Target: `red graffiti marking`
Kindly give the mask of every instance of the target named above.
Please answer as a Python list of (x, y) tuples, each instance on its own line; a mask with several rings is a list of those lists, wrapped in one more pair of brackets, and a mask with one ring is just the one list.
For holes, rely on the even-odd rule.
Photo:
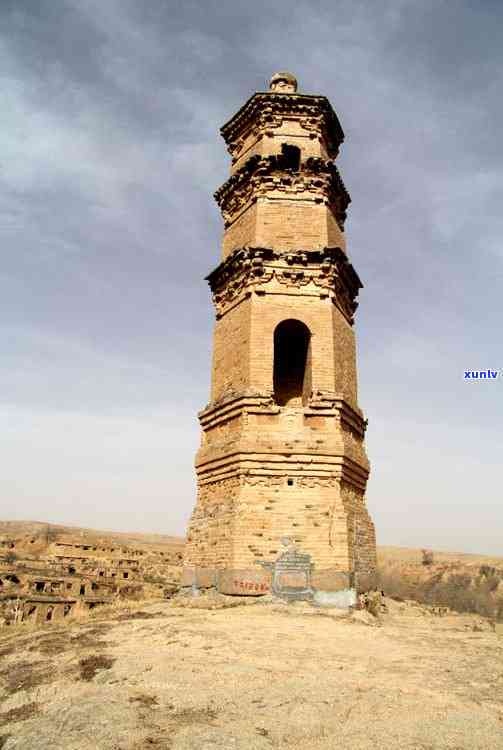
[(239, 588), (247, 590), (263, 591), (267, 591), (269, 587), (267, 584), (248, 581), (238, 580), (234, 579), (234, 585)]

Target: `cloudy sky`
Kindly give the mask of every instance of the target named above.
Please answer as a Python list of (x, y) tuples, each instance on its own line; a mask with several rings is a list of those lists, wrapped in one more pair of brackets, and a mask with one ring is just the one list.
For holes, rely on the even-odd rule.
[(3, 104), (0, 131), (0, 253), (0, 518), (35, 519), (113, 529), (183, 533), (195, 499), (193, 460), (200, 436), (195, 413), (208, 402), (212, 309), (204, 277), (218, 262), (222, 223), (211, 193), (226, 179), (229, 160), (217, 129), (279, 68), (295, 72), (302, 92), (328, 95), (347, 133), (339, 165), (353, 200), (346, 226), (350, 256), (365, 284), (358, 314), (360, 403), (369, 419), (367, 448), (373, 466), (367, 497), (381, 543), (503, 554), (503, 508), (501, 487), (503, 375), (493, 381), (464, 381), (464, 369), (502, 369), (503, 153), (501, 146), (503, 71), (503, 4), (498, 0), (310, 0), (253, 0), (2, 0), (0, 11), (0, 73)]

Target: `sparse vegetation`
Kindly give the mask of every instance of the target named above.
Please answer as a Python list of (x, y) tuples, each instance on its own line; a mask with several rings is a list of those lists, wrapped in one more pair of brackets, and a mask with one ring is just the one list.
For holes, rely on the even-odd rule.
[(434, 561), (434, 555), (433, 551), (425, 549), (424, 549), (420, 552), (422, 552), (422, 563), (424, 566), (428, 566), (433, 565)]
[(52, 526), (48, 523), (44, 531), (45, 540), (48, 545), (56, 541), (57, 540), (59, 531), (57, 527)]
[(0, 726), (5, 726), (9, 724), (27, 720), (39, 713), (39, 707), (37, 703), (33, 702), (34, 703), (29, 703), (0, 714)]
[(148, 574), (143, 576), (143, 580), (147, 583), (154, 584), (167, 585), (171, 582), (165, 578), (157, 575)]
[(119, 597), (122, 599), (127, 599), (131, 600), (138, 601), (144, 598), (144, 589), (142, 585), (128, 585), (121, 588), (119, 592)]
[[(416, 747), (430, 747), (429, 737), (443, 731), (438, 747), (451, 747), (452, 723), (438, 720), (438, 705), (461, 706), (466, 713), (455, 747), (475, 748), (477, 733), (484, 732), (488, 747), (496, 747), (502, 726), (495, 706), (501, 691), (494, 659), (499, 637), (481, 617), (452, 615), (441, 622), (433, 608), (384, 601), (378, 592), (369, 593), (370, 609), (379, 619), (366, 612), (341, 613), (330, 609), (284, 605), (268, 599), (259, 606), (245, 606), (250, 599), (241, 598), (231, 610), (207, 613), (160, 602), (126, 603), (122, 609), (107, 607), (95, 613), (96, 620), (68, 621), (49, 628), (10, 628), (0, 638), (0, 647), (17, 644), (0, 668), (5, 673), (0, 681), (1, 720), (0, 736), (12, 735), (24, 747), (38, 747), (40, 737), (53, 748), (79, 747), (82, 726), (88, 728), (93, 746), (140, 750), (157, 747), (162, 750), (186, 741), (195, 747), (227, 747), (233, 737), (238, 747), (308, 747), (331, 748), (340, 745), (340, 728), (349, 722), (343, 742), (350, 747), (355, 738), (365, 740), (371, 714), (374, 747), (403, 748), (403, 743), (389, 741), (389, 716), (393, 714), (393, 727), (406, 736), (425, 726)], [(422, 697), (412, 712), (408, 700), (396, 700), (403, 687)], [(210, 610), (224, 596), (186, 597), (187, 602), (205, 600)], [(361, 677), (372, 664), (372, 690), (363, 690)], [(50, 688), (32, 684), (39, 672), (50, 675)], [(416, 570), (431, 579), (438, 571), (423, 569), (418, 555)], [(422, 656), (420, 667), (410, 669), (419, 652)], [(435, 692), (423, 689), (436, 681), (441, 684)], [(126, 744), (123, 737), (132, 727), (135, 733)], [(383, 711), (375, 711), (377, 690)], [(70, 716), (61, 733), (60, 717)], [(104, 649), (95, 645), (103, 634)], [(462, 575), (453, 583), (466, 584)], [(9, 693), (7, 680), (17, 692)], [(484, 579), (474, 567), (474, 577)], [(368, 625), (381, 627), (379, 634)], [(73, 713), (67, 708), (79, 705)]]
[(204, 708), (186, 708), (175, 711), (170, 718), (173, 718), (178, 726), (189, 725), (199, 723), (206, 723), (214, 721), (217, 717), (217, 712), (211, 707), (209, 706)]
[(80, 679), (84, 681), (90, 681), (94, 678), (98, 671), (109, 669), (113, 666), (115, 659), (111, 657), (103, 655), (98, 656), (94, 655), (82, 659), (79, 661), (80, 675)]
[(53, 673), (49, 668), (49, 663), (32, 663), (22, 661), (0, 672), (0, 684), (9, 696), (20, 691), (26, 691), (38, 687), (51, 681), (53, 677)]
[(503, 571), (497, 569), (491, 566), (484, 565), (479, 567), (479, 575), (481, 580), (481, 584), (491, 593), (497, 590), (499, 584), (503, 579)]
[(376, 588), (382, 589), (387, 596), (400, 600), (414, 600), (421, 603), (437, 607), (447, 607), (454, 611), (472, 613), (498, 620), (503, 619), (503, 597), (496, 594), (501, 578), (496, 574), (471, 576), (467, 573), (453, 572), (449, 573), (442, 569), (433, 573), (427, 580), (422, 580), (418, 577), (405, 576), (399, 567), (382, 567), (377, 572), (375, 583)]
[(148, 612), (139, 610), (141, 611), (131, 611), (122, 613), (118, 615), (116, 619), (119, 621), (124, 621), (140, 619), (154, 619), (162, 616), (162, 613), (156, 612)]
[(158, 701), (157, 697), (147, 694), (142, 694), (128, 698), (130, 703), (137, 703), (144, 707), (151, 708), (158, 705)]

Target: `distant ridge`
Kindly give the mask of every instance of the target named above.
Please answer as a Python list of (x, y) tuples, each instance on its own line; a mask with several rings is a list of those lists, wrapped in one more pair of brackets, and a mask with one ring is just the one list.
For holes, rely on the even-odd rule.
[(83, 527), (69, 526), (47, 522), (37, 521), (0, 521), (0, 535), (19, 535), (26, 536), (31, 534), (36, 536), (47, 532), (48, 530), (54, 534), (64, 536), (80, 537), (97, 539), (105, 537), (109, 539), (117, 539), (124, 543), (130, 543), (150, 545), (170, 545), (183, 546), (185, 540), (184, 537), (152, 533), (120, 532), (108, 530), (91, 529)]

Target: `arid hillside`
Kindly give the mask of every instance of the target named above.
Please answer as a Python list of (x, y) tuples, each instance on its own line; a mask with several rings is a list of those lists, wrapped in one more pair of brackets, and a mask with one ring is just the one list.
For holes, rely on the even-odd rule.
[[(19, 622), (48, 623), (76, 616), (118, 600), (131, 599), (141, 600), (170, 598), (177, 590), (180, 579), (184, 539), (167, 535), (124, 533), (69, 527), (38, 522), (0, 522), (0, 626)], [(503, 619), (503, 558), (457, 553), (436, 552), (394, 547), (378, 547), (379, 572), (374, 584), (387, 595), (479, 614), (498, 620)]]
[(206, 595), (198, 597), (129, 605), (125, 610), (103, 607), (85, 621), (71, 620), (49, 626), (13, 627), (0, 631), (0, 747), (4, 750), (206, 750), (289, 750), (343, 750), (485, 750), (503, 748), (503, 684), (501, 672), (503, 642), (488, 621), (473, 615), (449, 613), (440, 615), (436, 610), (409, 602), (386, 600), (376, 617), (365, 611), (326, 610), (307, 605)]
[(68, 535), (99, 539), (105, 539), (131, 545), (137, 544), (150, 546), (154, 545), (179, 547), (184, 541), (182, 537), (150, 533), (150, 534), (91, 529), (80, 527), (67, 526), (37, 521), (0, 521), (0, 537), (11, 536), (18, 538), (24, 538), (30, 536), (42, 536), (48, 532), (57, 535)]
[(498, 604), (502, 599), (503, 558), (380, 547), (377, 585), (387, 596), (375, 593), (361, 600), (357, 609), (337, 610), (299, 602), (287, 604), (268, 595), (262, 598), (230, 597), (214, 594), (177, 594), (184, 539), (158, 535), (123, 534), (42, 524), (0, 523), (0, 750), (195, 750), (215, 748), (238, 750), (351, 748), (355, 750), (484, 750), (503, 747), (502, 624)]
[(470, 612), (485, 616), (496, 622), (503, 622), (503, 558), (499, 557), (460, 553), (437, 552), (429, 550), (417, 550), (395, 547), (379, 547), (378, 552), (378, 573), (375, 584), (388, 595), (400, 599), (412, 599), (421, 603), (449, 608), (459, 612)]
[[(457, 552), (436, 551), (432, 550), (434, 564), (445, 565), (455, 564), (458, 565), (464, 565), (469, 568), (473, 568), (482, 565), (488, 565), (503, 568), (503, 556), (495, 556)], [(410, 548), (395, 546), (378, 546), (378, 564), (382, 565), (397, 564), (406, 566), (409, 565), (422, 565), (423, 555), (421, 549)]]
[(1, 522), (0, 527), (0, 626), (22, 623), (51, 623), (76, 616), (118, 600), (131, 599), (162, 599), (170, 596), (177, 590), (183, 549), (183, 540), (168, 536), (124, 534), (66, 527), (35, 522)]

